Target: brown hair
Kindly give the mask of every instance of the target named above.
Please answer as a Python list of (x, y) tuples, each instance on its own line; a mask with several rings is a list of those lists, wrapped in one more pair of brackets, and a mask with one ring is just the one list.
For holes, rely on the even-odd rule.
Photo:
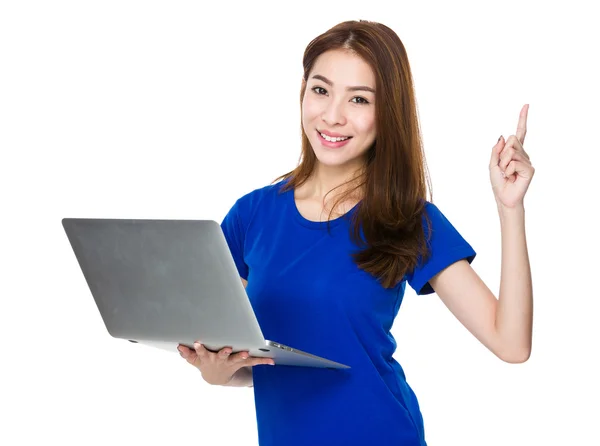
[[(301, 103), (306, 90), (307, 81), (316, 60), (324, 52), (335, 49), (350, 51), (363, 59), (373, 70), (376, 80), (376, 140), (366, 153), (365, 169), (354, 180), (339, 186), (356, 184), (343, 193), (332, 208), (330, 215), (338, 204), (358, 190), (362, 198), (357, 207), (351, 230), (352, 239), (362, 250), (352, 254), (353, 260), (360, 268), (376, 277), (386, 289), (393, 287), (401, 281), (405, 274), (430, 255), (425, 242), (425, 233), (422, 223), (422, 217), (431, 225), (424, 209), (427, 191), (431, 186), (422, 145), (411, 71), (405, 48), (395, 32), (383, 24), (360, 20), (340, 23), (311, 41), (304, 52), (303, 63), (304, 72), (300, 97)], [(299, 164), (294, 170), (275, 179), (274, 183), (283, 179), (289, 179), (280, 192), (299, 187), (309, 178), (315, 166), (316, 158), (306, 134), (302, 128), (302, 150)], [(361, 228), (364, 236), (363, 241), (360, 232)]]

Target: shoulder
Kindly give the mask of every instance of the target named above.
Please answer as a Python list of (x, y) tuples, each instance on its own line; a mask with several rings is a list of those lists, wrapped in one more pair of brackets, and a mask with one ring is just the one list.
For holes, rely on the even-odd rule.
[(275, 184), (271, 184), (254, 189), (241, 196), (237, 201), (242, 204), (248, 206), (258, 205), (261, 201), (266, 200), (272, 200), (276, 198), (279, 194), (285, 182), (286, 181), (281, 181)]
[(425, 213), (431, 218), (437, 218), (444, 217), (441, 211), (437, 205), (429, 201), (425, 201), (424, 206), (424, 213)]
[(227, 239), (233, 244), (236, 239), (238, 243), (242, 243), (249, 229), (254, 224), (260, 226), (267, 220), (270, 214), (267, 209), (276, 208), (278, 204), (276, 198), (281, 187), (281, 183), (276, 183), (256, 188), (239, 197), (231, 206), (223, 219), (221, 223), (221, 227)]
[(436, 204), (426, 201), (424, 209), (423, 220), (424, 232), (428, 247), (433, 249), (434, 253), (447, 250), (457, 246), (465, 245), (466, 242), (461, 232), (440, 209)]
[(418, 294), (428, 294), (434, 292), (428, 281), (443, 269), (461, 259), (465, 259), (470, 263), (475, 259), (476, 252), (459, 231), (446, 217), (436, 205), (427, 201), (424, 208), (423, 223), (429, 255), (425, 259), (419, 258), (419, 264), (407, 276), (408, 281)]
[(425, 201), (425, 203), (422, 216), (426, 235), (431, 231), (433, 232), (438, 231), (445, 229), (455, 229), (452, 224), (440, 209), (437, 205), (429, 201)]
[(239, 214), (246, 219), (250, 219), (252, 215), (256, 213), (258, 209), (264, 206), (268, 206), (276, 201), (286, 180), (256, 188), (246, 193), (239, 198), (237, 200), (234, 206)]

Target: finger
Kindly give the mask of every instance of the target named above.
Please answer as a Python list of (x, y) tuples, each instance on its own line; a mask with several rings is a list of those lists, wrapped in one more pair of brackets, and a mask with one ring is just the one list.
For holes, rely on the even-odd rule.
[(516, 135), (511, 135), (506, 142), (506, 144), (500, 153), (500, 158), (502, 158), (504, 151), (514, 148), (516, 151), (522, 153), (529, 160), (529, 156), (525, 151), (522, 144), (521, 143), (518, 139)]
[(210, 353), (203, 345), (196, 341), (193, 345), (196, 353), (200, 359), (208, 359), (210, 354)]
[(511, 161), (508, 165), (504, 173), (505, 173), (505, 177), (513, 184), (516, 180), (519, 174), (515, 175), (517, 171), (518, 166), (517, 165), (518, 161)]
[(231, 353), (231, 349), (229, 347), (225, 347), (227, 348), (224, 348), (218, 352), (218, 357), (223, 360), (225, 360), (229, 357)]
[(246, 365), (252, 366), (261, 365), (275, 365), (275, 363), (273, 359), (269, 358), (262, 358), (254, 357), (252, 358), (251, 358), (246, 361)]
[(182, 357), (184, 357), (188, 355), (190, 351), (190, 350), (187, 346), (180, 344), (179, 344), (177, 348), (178, 351)]
[(248, 359), (249, 357), (249, 352), (245, 351), (242, 351), (230, 356), (229, 361), (233, 363), (242, 363)]
[(505, 172), (505, 176), (512, 182), (514, 183), (519, 175), (524, 178), (531, 179), (534, 173), (534, 169), (532, 165), (526, 162), (518, 161), (514, 160), (509, 163)]
[(521, 110), (517, 127), (516, 136), (520, 143), (523, 144), (527, 131), (527, 118), (528, 114), (529, 104), (525, 104)]
[(182, 358), (183, 358), (190, 364), (195, 364), (198, 360), (199, 359), (197, 354), (195, 350), (191, 349), (186, 346), (180, 345), (179, 347), (178, 345), (178, 350)]
[(522, 148), (522, 146), (515, 135), (512, 135), (507, 139), (506, 143), (500, 152), (498, 165), (501, 167), (501, 170), (504, 170), (511, 158), (515, 153), (519, 153), (528, 158), (528, 156)]
[(501, 159), (498, 166), (503, 173), (506, 169), (509, 163), (513, 160), (530, 163), (530, 162), (522, 153), (517, 151), (513, 147), (509, 150), (502, 153)]
[(498, 140), (496, 144), (493, 146), (490, 161), (490, 169), (493, 168), (499, 164), (500, 158), (500, 154), (502, 151), (505, 145), (503, 136), (501, 135)]

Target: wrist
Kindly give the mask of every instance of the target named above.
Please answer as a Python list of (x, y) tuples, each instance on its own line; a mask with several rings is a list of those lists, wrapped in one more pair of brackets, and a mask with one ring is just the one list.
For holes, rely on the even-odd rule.
[(497, 207), (500, 219), (503, 221), (507, 219), (520, 219), (524, 218), (525, 213), (525, 209), (523, 203), (521, 203), (512, 207), (508, 207), (501, 204), (497, 202)]
[(242, 367), (236, 371), (233, 375), (231, 379), (228, 383), (224, 384), (224, 386), (231, 387), (252, 387), (253, 383), (251, 367)]

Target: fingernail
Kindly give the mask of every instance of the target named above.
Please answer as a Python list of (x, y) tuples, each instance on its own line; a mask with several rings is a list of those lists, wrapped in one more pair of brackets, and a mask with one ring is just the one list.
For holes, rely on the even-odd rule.
[(200, 344), (196, 342), (195, 341), (193, 345), (195, 349), (196, 349), (200, 348)]
[(501, 134), (500, 137), (499, 137), (497, 142), (499, 142), (501, 140), (502, 136)]

